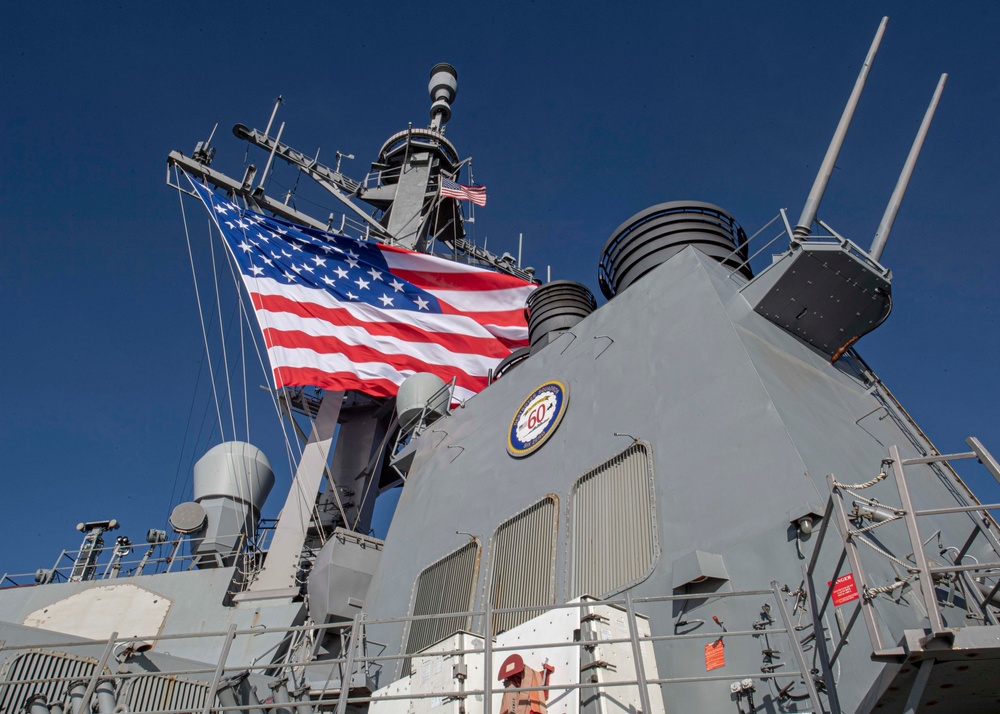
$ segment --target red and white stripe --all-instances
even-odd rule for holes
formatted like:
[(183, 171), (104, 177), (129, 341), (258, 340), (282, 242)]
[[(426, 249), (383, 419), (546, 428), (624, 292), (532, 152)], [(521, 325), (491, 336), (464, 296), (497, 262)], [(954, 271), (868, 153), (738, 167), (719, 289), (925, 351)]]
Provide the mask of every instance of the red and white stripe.
[(442, 181), (440, 192), (441, 196), (453, 198), (459, 200), (467, 200), (479, 206), (485, 206), (487, 197), (486, 186), (454, 184), (458, 187), (456, 189)]
[(527, 330), (523, 303), (535, 286), (513, 277), (419, 253), (379, 245), (392, 273), (433, 295), (440, 302), (443, 314), (386, 308), (361, 302), (345, 302), (323, 289), (283, 283), (279, 280), (244, 276), (267, 347), (277, 387), (310, 385), (333, 390), (356, 390), (375, 396), (395, 396), (399, 383), (415, 372), (432, 372), (447, 382), (456, 378), (455, 399), (465, 400), (485, 387), (488, 371), (513, 350), (527, 344)]

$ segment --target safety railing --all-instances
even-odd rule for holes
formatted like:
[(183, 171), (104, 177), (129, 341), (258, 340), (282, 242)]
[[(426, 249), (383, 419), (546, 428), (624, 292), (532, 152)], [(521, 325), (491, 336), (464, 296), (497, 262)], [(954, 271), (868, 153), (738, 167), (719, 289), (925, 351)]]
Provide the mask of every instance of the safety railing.
[[(119, 638), (115, 632), (106, 640), (59, 642), (44, 645), (0, 643), (0, 705), (14, 712), (31, 700), (32, 714), (56, 714), (92, 702), (102, 714), (128, 710), (134, 714), (211, 714), (217, 712), (304, 714), (325, 711), (343, 713), (373, 706), (392, 711), (387, 705), (402, 700), (433, 706), (450, 701), (462, 703), (466, 712), (489, 714), (498, 711), (494, 699), (505, 693), (548, 691), (554, 699), (567, 693), (621, 698), (623, 690), (638, 699), (636, 708), (651, 714), (661, 710), (665, 687), (727, 682), (736, 701), (748, 700), (752, 711), (757, 684), (773, 681), (781, 698), (802, 682), (806, 693), (796, 693), (795, 699), (808, 698), (814, 712), (840, 711), (835, 702), (835, 685), (808, 662), (800, 630), (793, 622), (785, 600), (793, 598), (797, 609), (800, 597), (773, 581), (769, 589), (647, 597), (624, 596), (606, 600), (585, 598), (578, 602), (555, 605), (494, 609), (487, 603), (485, 609), (467, 612), (368, 620), (363, 612), (347, 622), (266, 629), (290, 644), (281, 655), (240, 662), (232, 653), (245, 651), (246, 639), (262, 634), (259, 627), (180, 635)], [(438, 643), (418, 653), (385, 654), (385, 647), (369, 638), (369, 631), (380, 626), (406, 625), (419, 620), (465, 617), (478, 619), (484, 632), (492, 632), (493, 618), (504, 613), (531, 612), (537, 616), (575, 609), (582, 623), (602, 618), (612, 608), (628, 621), (626, 630), (615, 633), (601, 626), (579, 629), (569, 639), (510, 643), (471, 633), (459, 648)], [(652, 648), (722, 643), (723, 639), (764, 637), (764, 661), (759, 670), (716, 672), (685, 676), (659, 676)], [(674, 634), (651, 634), (664, 628), (639, 627), (642, 609), (665, 603), (754, 598), (765, 597), (761, 620), (750, 629), (729, 631), (717, 617), (709, 632), (677, 632), (675, 621), (659, 623)], [(495, 681), (500, 660), (510, 654), (530, 648), (535, 653), (571, 648), (579, 652), (580, 672), (566, 673), (543, 686), (502, 687)], [(393, 671), (401, 661), (434, 658), (474, 658), (482, 679), (473, 678), (468, 668), (456, 667), (448, 683), (415, 691), (393, 692), (391, 688), (376, 689), (381, 672)], [(39, 652), (83, 658), (91, 664), (85, 676), (59, 677), (39, 665), (34, 671), (21, 669), (18, 677), (10, 677), (16, 657), (30, 653), (37, 657)], [(204, 651), (216, 653), (213, 661), (199, 663), (155, 658), (156, 652), (171, 651), (173, 640), (196, 639), (204, 643)], [(619, 677), (593, 676), (598, 671), (614, 673), (606, 661), (594, 661), (596, 648), (625, 647), (635, 667)], [(294, 643), (303, 638), (340, 650), (337, 656), (320, 659), (299, 658)], [(172, 688), (185, 691), (185, 702), (171, 701), (165, 690), (151, 685), (168, 679)], [(787, 672), (770, 658), (780, 657), (780, 649), (793, 653)], [(156, 691), (159, 699), (146, 701), (134, 693)], [(825, 634), (803, 638), (823, 642)], [(788, 646), (772, 638), (785, 636)], [(138, 657), (155, 657), (138, 665)]]
[(728, 275), (730, 279), (751, 263), (766, 250), (782, 238), (786, 239), (789, 247), (806, 242), (814, 244), (822, 244), (835, 245), (866, 265), (880, 275), (887, 276), (890, 271), (870, 257), (866, 251), (855, 243), (841, 235), (821, 220), (816, 221), (827, 233), (810, 234), (807, 238), (796, 237), (786, 214), (786, 209), (780, 209), (779, 213), (738, 247), (734, 249), (721, 260), (726, 265), (742, 251), (748, 251), (751, 245), (780, 219), (780, 227), (770, 239), (758, 247), (741, 262), (735, 265)]
[[(145, 543), (121, 542), (102, 544), (93, 550), (94, 562), (88, 568), (90, 573), (84, 580), (107, 580), (145, 575), (153, 575), (192, 569), (207, 557), (186, 552), (184, 546), (193, 539), (188, 535), (179, 535), (175, 538), (168, 539), (165, 532), (150, 530)], [(40, 568), (31, 573), (3, 573), (0, 577), (0, 589), (70, 581), (74, 568), (79, 567), (80, 558), (85, 549), (61, 550), (50, 568)], [(245, 535), (218, 536), (222, 538), (232, 537), (239, 542), (233, 557), (238, 561), (250, 561), (259, 560), (260, 554), (266, 550), (273, 532), (274, 520), (261, 519), (254, 538), (248, 541)]]
[[(897, 658), (905, 653), (895, 644), (904, 633), (889, 631), (874, 604), (878, 595), (900, 593), (911, 587), (923, 607), (928, 636), (921, 638), (922, 646), (935, 639), (949, 645), (954, 641), (956, 629), (946, 626), (942, 607), (956, 607), (956, 591), (961, 593), (966, 614), (962, 624), (998, 626), (996, 608), (1000, 608), (1000, 544), (990, 511), (1000, 509), (1000, 504), (975, 504), (926, 509), (915, 508), (905, 467), (950, 463), (957, 460), (976, 459), (1000, 482), (1000, 465), (977, 439), (971, 437), (966, 441), (973, 450), (962, 453), (902, 458), (898, 446), (892, 446), (877, 475), (867, 482), (855, 484), (841, 483), (833, 473), (827, 476), (830, 494), (812, 557), (805, 571), (812, 600), (817, 602), (816, 621), (822, 618), (831, 602), (835, 606), (842, 636), (830, 659), (835, 660), (845, 644), (850, 626), (843, 622), (838, 603), (858, 601), (851, 625), (859, 614), (863, 617), (876, 657)], [(925, 539), (919, 523), (920, 517), (962, 515), (973, 526), (962, 546), (944, 546), (940, 541), (940, 528)], [(831, 522), (840, 534), (843, 548), (825, 591), (816, 601), (816, 579), (820, 553)], [(891, 563), (898, 574), (894, 582), (878, 585), (869, 582), (861, 557), (863, 549)], [(905, 525), (908, 554), (902, 557), (892, 553), (874, 533), (892, 523)], [(868, 496), (868, 490), (883, 482), (895, 484), (898, 506)], [(979, 562), (969, 553), (977, 541), (984, 541), (984, 550), (993, 556), (989, 562)], [(939, 541), (937, 558), (951, 560), (942, 564), (929, 558), (924, 548), (937, 536)], [(939, 597), (938, 589), (948, 591), (944, 604)], [(850, 566), (850, 573), (842, 573), (845, 564)], [(844, 500), (852, 498), (850, 510)]]

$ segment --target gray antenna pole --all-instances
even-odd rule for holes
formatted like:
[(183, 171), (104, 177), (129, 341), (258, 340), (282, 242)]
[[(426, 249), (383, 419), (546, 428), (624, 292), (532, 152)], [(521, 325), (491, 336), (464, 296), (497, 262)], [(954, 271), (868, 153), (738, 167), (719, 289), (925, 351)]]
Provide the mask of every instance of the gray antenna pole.
[(888, 17), (883, 17), (843, 113), (797, 224), (794, 229), (794, 237), (801, 238), (809, 236), (821, 202), (848, 129), (887, 25)]
[(273, 160), (281, 138), (285, 124), (283, 121), (280, 126), (265, 168), (258, 186), (258, 191), (263, 191), (265, 182), (273, 164)]
[(941, 76), (914, 141), (880, 224), (877, 230), (868, 255), (875, 261), (879, 261), (888, 239), (917, 160), (944, 88), (948, 76), (945, 72)]
[(277, 112), (279, 107), (282, 104), (283, 98), (279, 95), (275, 102), (266, 128), (264, 134), (268, 136)]

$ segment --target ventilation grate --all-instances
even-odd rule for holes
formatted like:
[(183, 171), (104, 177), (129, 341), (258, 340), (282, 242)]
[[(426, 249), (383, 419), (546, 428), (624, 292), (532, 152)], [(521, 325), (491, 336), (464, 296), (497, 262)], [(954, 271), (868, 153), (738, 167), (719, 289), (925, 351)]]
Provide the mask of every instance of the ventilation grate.
[[(9, 684), (0, 685), (0, 712), (17, 712), (21, 711), (27, 698), (34, 694), (43, 694), (48, 702), (64, 702), (68, 697), (70, 681), (91, 678), (96, 667), (96, 660), (67, 654), (36, 651), (29, 651), (14, 656), (7, 660), (0, 670), (0, 678)], [(105, 673), (111, 674), (106, 668)]]
[[(554, 575), (558, 504), (555, 496), (548, 496), (505, 522), (496, 529), (491, 542), (492, 564), (490, 591), (494, 609), (516, 608), (552, 604), (554, 593)], [(523, 612), (498, 613), (494, 619), (494, 635), (507, 631), (540, 613), (528, 610)]]
[(129, 711), (140, 712), (189, 712), (193, 714), (202, 710), (206, 702), (210, 685), (204, 682), (191, 681), (164, 674), (138, 675), (128, 679), (119, 698), (119, 703), (126, 702)]
[(656, 533), (656, 522), (650, 449), (646, 443), (638, 442), (578, 479), (571, 492), (570, 519), (570, 594), (574, 597), (585, 595), (604, 597), (619, 591), (647, 576), (651, 570), (659, 551)]
[[(438, 615), (448, 613), (466, 613), (471, 610), (474, 586), (478, 575), (479, 555), (479, 542), (474, 540), (423, 570), (417, 578), (412, 616)], [(470, 615), (461, 614), (450, 617), (411, 621), (406, 650), (407, 654), (416, 653), (456, 632), (470, 629)]]

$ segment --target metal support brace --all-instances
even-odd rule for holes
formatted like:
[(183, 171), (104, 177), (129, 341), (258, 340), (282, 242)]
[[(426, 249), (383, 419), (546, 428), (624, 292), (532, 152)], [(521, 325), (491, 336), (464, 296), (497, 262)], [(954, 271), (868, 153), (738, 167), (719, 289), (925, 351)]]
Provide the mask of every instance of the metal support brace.
[[(771, 581), (771, 587), (787, 634), (790, 642), (792, 651), (802, 678), (806, 686), (810, 701), (816, 712), (825, 714), (826, 710), (822, 708), (815, 682), (795, 631), (793, 623), (789, 614), (777, 581)], [(821, 627), (816, 634), (816, 640), (821, 639), (824, 635)], [(827, 687), (828, 691), (834, 688), (832, 680)]]
[(999, 483), (1000, 481), (1000, 464), (980, 442), (976, 437), (970, 437), (965, 441), (974, 451), (978, 459)]
[(903, 714), (916, 714), (918, 710), (919, 704), (928, 681), (934, 664), (934, 659), (927, 659), (922, 661), (912, 688), (906, 702)]
[(202, 714), (210, 714), (212, 708), (216, 697), (216, 691), (218, 687), (232, 643), (235, 638), (235, 633), (237, 628), (236, 624), (231, 624), (226, 635), (207, 695)]
[(347, 710), (350, 686), (353, 680), (353, 672), (355, 652), (359, 645), (359, 635), (363, 613), (357, 613), (353, 620), (346, 658), (340, 681), (340, 690), (337, 710), (337, 714), (346, 714)]
[(328, 463), (334, 436), (343, 399), (343, 392), (327, 392), (324, 396), (313, 424), (311, 436), (305, 447), (280, 516), (276, 524), (269, 549), (260, 574), (245, 593), (241, 593), (239, 599), (253, 599), (253, 595), (259, 593), (266, 595), (270, 591), (287, 591), (282, 595), (289, 597), (297, 593), (296, 576), (307, 531), (312, 519), (320, 483)]
[(629, 628), (630, 639), (639, 691), (640, 704), (644, 713), (652, 713), (649, 696), (638, 630), (636, 623), (631, 591), (626, 591), (625, 596), (626, 606)]
[(492, 714), (492, 686), (493, 634), (493, 623), (494, 619), (492, 597), (488, 596), (484, 600), (484, 685), (483, 689), (484, 695), (484, 714)]
[(114, 649), (118, 635), (117, 631), (111, 633), (105, 648), (89, 681), (86, 689), (81, 700), (83, 709), (89, 709), (91, 699), (96, 689), (98, 681)]
[(837, 489), (835, 476), (830, 473), (827, 477), (839, 529), (841, 533), (850, 565), (854, 576), (861, 586), (862, 592), (862, 610), (873, 648), (877, 652), (885, 649), (875, 616), (872, 603), (865, 595), (865, 583), (862, 567), (856, 546), (850, 534), (850, 524), (843, 503), (842, 497)]
[(920, 536), (915, 514), (898, 448), (894, 445), (889, 449), (893, 473), (900, 499), (915, 561), (918, 571), (917, 575), (924, 604), (930, 623), (933, 637), (946, 632), (938, 605), (932, 576)]
[[(803, 563), (803, 572), (806, 589), (813, 620), (813, 637), (823, 673), (827, 696), (831, 711), (838, 714), (842, 711), (840, 706), (839, 699), (833, 674), (830, 656), (827, 646), (825, 633), (811, 573)], [(798, 643), (798, 639), (791, 629), (788, 636), (795, 636)]]

